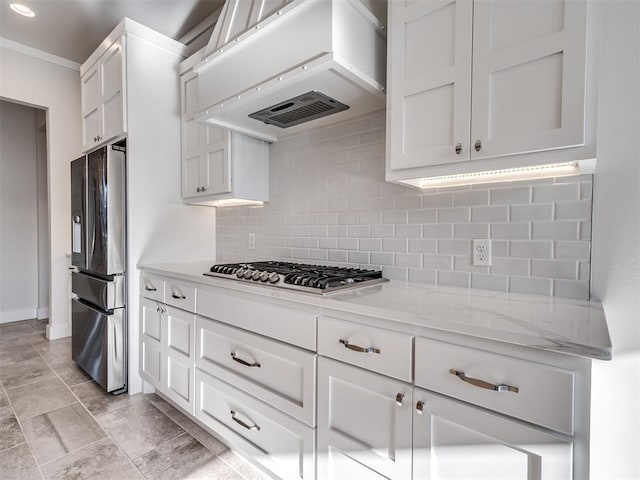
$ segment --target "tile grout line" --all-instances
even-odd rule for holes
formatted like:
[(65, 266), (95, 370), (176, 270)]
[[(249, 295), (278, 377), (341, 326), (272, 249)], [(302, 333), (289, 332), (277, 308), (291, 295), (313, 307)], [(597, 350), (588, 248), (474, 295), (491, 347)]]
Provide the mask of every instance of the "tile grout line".
[[(75, 399), (75, 403), (79, 403), (104, 433), (106, 436), (101, 439), (79, 448), (68, 452), (53, 460), (58, 460), (81, 450), (90, 445), (92, 445), (106, 438), (110, 439), (113, 443), (124, 455), (124, 456), (135, 469), (142, 475), (135, 465), (120, 445), (110, 434), (81, 400), (72, 389), (52, 367), (50, 363), (44, 357), (33, 345), (32, 347), (55, 374)], [(74, 386), (93, 381), (89, 379), (87, 382), (82, 382)], [(45, 465), (52, 462), (52, 460), (42, 465)], [(36, 459), (39, 468), (40, 470), (40, 465)]]

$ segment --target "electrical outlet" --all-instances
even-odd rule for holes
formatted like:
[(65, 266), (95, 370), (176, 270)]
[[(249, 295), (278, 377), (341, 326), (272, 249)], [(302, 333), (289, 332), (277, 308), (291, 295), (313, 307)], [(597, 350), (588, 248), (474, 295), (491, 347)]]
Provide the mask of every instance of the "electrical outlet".
[(248, 236), (248, 248), (251, 250), (255, 250), (256, 246), (256, 234), (254, 233), (249, 233)]
[(472, 239), (472, 266), (491, 266), (491, 239)]

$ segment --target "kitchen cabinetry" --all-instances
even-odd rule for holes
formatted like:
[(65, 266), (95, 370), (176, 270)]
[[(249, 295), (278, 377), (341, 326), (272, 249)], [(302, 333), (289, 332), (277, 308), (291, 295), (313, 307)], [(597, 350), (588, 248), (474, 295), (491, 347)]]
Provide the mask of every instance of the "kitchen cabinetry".
[(197, 75), (192, 71), (181, 76), (181, 92), (182, 108), (181, 114), (182, 148), (182, 196), (185, 203), (220, 205), (245, 201), (261, 202), (268, 200), (269, 154), (269, 146), (267, 142), (212, 125), (197, 122), (194, 117), (197, 112)]
[[(585, 122), (587, 93), (586, 88), (587, 12), (590, 3), (559, 0), (540, 2), (533, 0), (514, 2), (498, 0), (457, 0), (443, 1), (421, 0), (414, 2), (389, 2), (387, 126), (387, 179), (394, 181), (433, 176), (557, 162), (560, 157), (552, 155), (553, 151), (587, 145)], [(570, 152), (570, 159), (588, 158), (591, 150), (584, 148)], [(545, 156), (535, 158), (525, 154), (543, 151)]]
[(411, 420), (412, 388), (410, 384), (386, 377), (329, 359), (320, 357), (318, 366), (318, 478), (336, 480), (346, 478), (378, 478), (411, 479)]
[(88, 151), (116, 137), (124, 134), (127, 130), (126, 99), (125, 80), (126, 76), (125, 57), (125, 36), (116, 39), (111, 45), (94, 64), (81, 77), (81, 91), (83, 138), (83, 151)]

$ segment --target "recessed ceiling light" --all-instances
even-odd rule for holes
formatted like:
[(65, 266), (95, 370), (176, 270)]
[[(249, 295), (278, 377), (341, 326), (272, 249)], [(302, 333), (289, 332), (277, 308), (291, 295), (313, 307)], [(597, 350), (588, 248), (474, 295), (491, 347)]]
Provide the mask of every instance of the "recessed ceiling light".
[(28, 7), (22, 4), (16, 3), (12, 3), (11, 5), (10, 3), (10, 8), (16, 13), (29, 18), (35, 17), (35, 12)]

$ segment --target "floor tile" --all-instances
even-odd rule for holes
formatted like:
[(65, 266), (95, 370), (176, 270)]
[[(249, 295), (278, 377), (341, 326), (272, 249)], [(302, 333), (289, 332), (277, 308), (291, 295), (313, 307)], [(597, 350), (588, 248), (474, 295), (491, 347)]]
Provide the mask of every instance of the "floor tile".
[(19, 346), (0, 347), (0, 367), (2, 367), (40, 357), (37, 352), (31, 345), (17, 345)]
[(42, 464), (102, 439), (107, 436), (104, 431), (79, 402), (24, 420), (22, 425), (38, 462)]
[(73, 386), (71, 389), (74, 393), (93, 415), (98, 416), (130, 404), (135, 403), (143, 399), (143, 395), (140, 394), (132, 396), (126, 393), (119, 395), (113, 395), (104, 391), (94, 381), (90, 381)]
[(48, 362), (62, 361), (71, 359), (71, 337), (67, 337), (61, 339), (40, 343), (33, 346), (43, 358)]
[(236, 472), (240, 474), (245, 480), (260, 480), (270, 478), (261, 473), (257, 468), (252, 465), (234, 451), (228, 448), (218, 456)]
[(17, 417), (21, 420), (27, 418), (47, 412), (72, 403), (76, 400), (67, 387), (56, 377), (43, 381), (5, 390)]
[(89, 381), (92, 378), (79, 367), (70, 359), (62, 361), (55, 361), (50, 363), (50, 367), (58, 374), (65, 384), (70, 387)]
[(11, 408), (0, 409), (0, 451), (17, 446), (18, 445), (26, 442), (25, 437), (15, 416)]
[(189, 434), (185, 433), (157, 447), (134, 460), (135, 464), (145, 477), (156, 479), (218, 478), (215, 474), (220, 468), (218, 464), (219, 460), (215, 454), (207, 449), (199, 442)]
[(0, 408), (6, 407), (10, 405), (10, 404), (9, 400), (4, 392), (1, 381), (0, 382)]
[(211, 451), (218, 455), (222, 454), (224, 451), (229, 450), (227, 446), (198, 425), (193, 421), (182, 413), (176, 409), (174, 409), (167, 412), (166, 413), (169, 417), (181, 426), (185, 430)]
[(112, 412), (104, 414), (97, 419), (128, 456), (133, 459), (141, 455), (184, 432), (184, 430), (149, 402), (145, 401), (138, 401)]
[(44, 465), (41, 468), (46, 479), (72, 479), (111, 480), (120, 479), (132, 480), (144, 478), (125, 455), (111, 439), (106, 438)]
[(37, 357), (11, 364), (6, 366), (0, 367), (0, 379), (6, 389), (24, 385), (48, 378), (55, 377), (55, 373), (49, 367), (46, 362), (38, 356)]
[(27, 444), (25, 443), (18, 446), (0, 452), (0, 478), (3, 480), (23, 480), (40, 479), (41, 476), (34, 458)]

